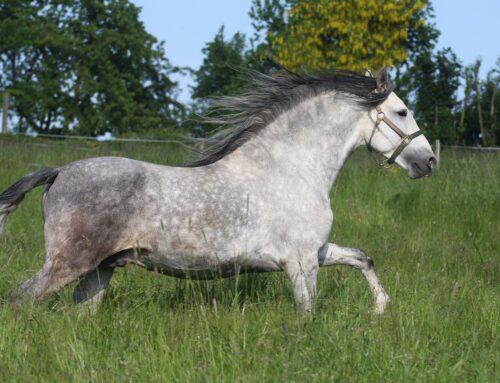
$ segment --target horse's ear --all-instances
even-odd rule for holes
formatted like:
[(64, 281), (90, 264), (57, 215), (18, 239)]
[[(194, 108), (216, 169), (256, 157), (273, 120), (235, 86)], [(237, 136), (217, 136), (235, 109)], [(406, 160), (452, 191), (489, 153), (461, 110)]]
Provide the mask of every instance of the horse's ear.
[(366, 70), (364, 74), (366, 77), (373, 77), (372, 73), (368, 70)]
[(384, 66), (377, 74), (376, 78), (377, 90), (379, 91), (383, 91), (387, 89), (388, 79), (388, 68)]

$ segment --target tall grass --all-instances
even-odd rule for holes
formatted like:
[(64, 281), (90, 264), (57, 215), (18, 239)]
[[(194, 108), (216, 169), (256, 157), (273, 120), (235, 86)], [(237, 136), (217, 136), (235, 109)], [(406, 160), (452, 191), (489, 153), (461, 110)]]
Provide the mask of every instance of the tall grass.
[[(499, 381), (500, 205), (500, 154), (444, 150), (440, 170), (430, 179), (412, 181), (399, 169), (383, 170), (373, 164), (364, 151), (357, 152), (348, 162), (332, 191), (332, 205), (336, 214), (330, 240), (342, 245), (363, 248), (375, 261), (378, 273), (392, 299), (387, 312), (381, 317), (373, 316), (370, 290), (359, 272), (345, 267), (321, 269), (316, 319), (312, 321), (301, 319), (294, 311), (291, 288), (284, 273), (243, 275), (236, 278), (206, 282), (174, 279), (135, 268), (117, 270), (103, 305), (95, 315), (71, 303), (71, 285), (41, 306), (27, 306), (16, 316), (5, 302), (0, 305), (0, 382), (106, 382), (139, 381), (170, 382), (179, 381), (266, 382), (287, 381), (412, 382)], [(154, 144), (78, 143), (0, 138), (0, 190), (24, 175), (41, 167), (60, 165), (79, 158), (104, 155), (120, 155), (167, 164), (183, 161), (184, 150), (174, 145)], [(40, 190), (34, 190), (9, 219), (4, 236), (0, 241), (0, 297), (37, 271), (43, 262), (43, 240), (40, 210)]]

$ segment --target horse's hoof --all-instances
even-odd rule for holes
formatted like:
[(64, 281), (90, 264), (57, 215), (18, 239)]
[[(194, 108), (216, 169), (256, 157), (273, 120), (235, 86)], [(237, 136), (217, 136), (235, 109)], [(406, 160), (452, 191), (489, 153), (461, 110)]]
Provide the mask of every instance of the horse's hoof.
[(388, 303), (389, 303), (390, 299), (387, 293), (384, 292), (378, 296), (375, 303), (375, 307), (374, 311), (377, 315), (381, 315), (384, 314), (386, 308)]

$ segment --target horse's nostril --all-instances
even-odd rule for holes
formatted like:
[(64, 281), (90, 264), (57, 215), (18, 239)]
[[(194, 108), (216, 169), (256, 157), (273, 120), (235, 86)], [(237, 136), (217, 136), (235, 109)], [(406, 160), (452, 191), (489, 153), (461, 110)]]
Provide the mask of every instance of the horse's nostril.
[(428, 166), (432, 167), (436, 165), (437, 163), (437, 159), (434, 157), (430, 157), (427, 164), (428, 164)]

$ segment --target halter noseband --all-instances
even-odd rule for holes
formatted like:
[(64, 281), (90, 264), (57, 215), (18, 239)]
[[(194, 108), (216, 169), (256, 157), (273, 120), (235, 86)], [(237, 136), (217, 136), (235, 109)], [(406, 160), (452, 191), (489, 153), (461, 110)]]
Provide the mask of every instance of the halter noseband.
[[(409, 135), (406, 134), (393, 123), (390, 119), (386, 117), (385, 113), (381, 109), (379, 104), (376, 107), (377, 114), (377, 118), (369, 140), (367, 144), (367, 147), (370, 152), (372, 152), (371, 142), (374, 135), (379, 126), (382, 121), (386, 123), (393, 131), (401, 137), (401, 142), (389, 159), (388, 159), (381, 164), (379, 164), (385, 167), (390, 167), (395, 161), (398, 156), (399, 156), (406, 146), (408, 146), (413, 139), (421, 135), (423, 131), (419, 130)], [(389, 166), (385, 166), (386, 162)]]

